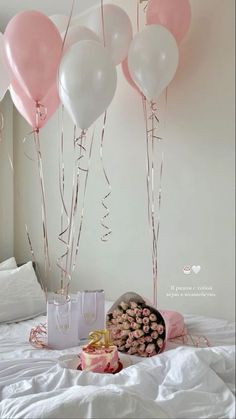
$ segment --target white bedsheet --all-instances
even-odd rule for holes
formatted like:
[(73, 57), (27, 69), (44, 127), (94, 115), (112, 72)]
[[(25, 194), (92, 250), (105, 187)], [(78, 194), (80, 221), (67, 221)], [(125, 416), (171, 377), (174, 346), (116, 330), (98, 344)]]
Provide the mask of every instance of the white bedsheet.
[(58, 361), (59, 356), (78, 353), (78, 348), (60, 351), (37, 350), (28, 345), (28, 339), (30, 328), (46, 319), (42, 317), (17, 324), (0, 325), (0, 419), (27, 418), (179, 418), (183, 419), (200, 418), (235, 418), (234, 360), (235, 355), (234, 338), (234, 324), (221, 320), (189, 315), (185, 317), (189, 333), (193, 335), (206, 335), (212, 346), (208, 348), (177, 347), (173, 343), (168, 346), (168, 350), (160, 355), (145, 360), (135, 357), (128, 357), (130, 366), (114, 376), (82, 372), (64, 368), (62, 363)]

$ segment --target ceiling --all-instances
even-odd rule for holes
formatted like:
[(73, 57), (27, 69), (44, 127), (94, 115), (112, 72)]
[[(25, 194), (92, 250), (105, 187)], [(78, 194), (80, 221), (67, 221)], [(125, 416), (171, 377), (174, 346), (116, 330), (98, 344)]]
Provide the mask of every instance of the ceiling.
[[(0, 30), (4, 31), (7, 24), (12, 17), (19, 12), (26, 10), (38, 10), (43, 12), (49, 16), (55, 14), (63, 14), (68, 15), (71, 9), (73, 1), (71, 0), (9, 0), (0, 0)], [(99, 3), (99, 0), (75, 0), (74, 14), (80, 13)]]

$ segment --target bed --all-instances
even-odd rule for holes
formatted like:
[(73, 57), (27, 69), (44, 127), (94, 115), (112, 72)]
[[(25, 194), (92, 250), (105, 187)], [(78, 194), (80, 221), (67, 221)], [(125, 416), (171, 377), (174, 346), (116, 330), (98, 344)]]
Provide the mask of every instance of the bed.
[(104, 375), (77, 371), (71, 367), (70, 361), (77, 356), (79, 348), (60, 351), (34, 349), (28, 342), (29, 333), (32, 327), (46, 321), (44, 316), (17, 323), (0, 325), (0, 415), (1, 419), (24, 418), (187, 418), (235, 418), (234, 359), (235, 355), (234, 338), (234, 323), (200, 316), (186, 315), (185, 319), (189, 334), (207, 336), (211, 347), (193, 347), (176, 342), (169, 342), (165, 353), (146, 359), (130, 356), (121, 356), (125, 367), (118, 375)]

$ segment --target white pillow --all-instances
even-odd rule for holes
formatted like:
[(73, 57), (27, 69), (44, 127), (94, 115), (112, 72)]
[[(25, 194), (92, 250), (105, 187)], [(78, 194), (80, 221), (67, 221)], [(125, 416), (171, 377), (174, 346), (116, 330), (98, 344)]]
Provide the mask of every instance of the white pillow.
[(46, 312), (46, 299), (43, 291), (38, 281), (31, 261), (16, 269), (10, 270), (0, 271), (0, 322), (5, 322), (9, 323), (24, 320), (35, 317)]
[(10, 258), (1, 263), (0, 264), (0, 271), (5, 270), (14, 269), (18, 268), (17, 267), (16, 261), (14, 257), (13, 257), (11, 258)]

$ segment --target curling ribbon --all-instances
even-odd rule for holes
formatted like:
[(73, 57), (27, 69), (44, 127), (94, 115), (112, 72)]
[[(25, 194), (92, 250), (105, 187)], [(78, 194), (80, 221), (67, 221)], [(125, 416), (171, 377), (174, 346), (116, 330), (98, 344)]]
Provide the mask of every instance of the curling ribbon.
[(87, 132), (84, 130), (82, 130), (80, 136), (76, 138), (76, 127), (74, 133), (74, 151), (78, 146), (80, 150), (79, 157), (75, 159), (75, 164), (74, 168), (73, 181), (72, 196), (70, 210), (69, 219), (68, 238), (66, 243), (67, 249), (65, 254), (66, 258), (65, 276), (67, 279), (66, 283), (64, 286), (63, 293), (66, 293), (66, 296), (68, 296), (69, 287), (71, 278), (72, 262), (73, 258), (75, 227), (75, 217), (77, 212), (79, 191), (80, 173), (81, 171), (86, 172), (86, 169), (83, 169), (80, 165), (80, 160), (84, 157), (86, 153), (86, 149), (83, 145), (83, 142), (86, 138)]
[(75, 147), (79, 147), (79, 156), (76, 160), (76, 192), (74, 204), (73, 218), (72, 231), (72, 241), (71, 245), (70, 264), (70, 274), (72, 271), (72, 263), (74, 250), (75, 240), (75, 216), (77, 212), (79, 197), (80, 188), (81, 180), (80, 176), (81, 172), (86, 174), (88, 169), (81, 167), (82, 158), (83, 159), (84, 159), (86, 155), (87, 150), (84, 144), (86, 142), (87, 132), (86, 130), (82, 130), (80, 136), (75, 139)]
[(137, 32), (141, 31), (140, 30), (140, 0), (137, 0), (136, 11), (136, 24)]
[[(152, 102), (149, 104), (150, 108), (150, 115), (148, 117), (146, 97), (142, 97), (144, 114), (146, 137), (146, 164), (147, 168), (146, 181), (147, 192), (148, 208), (148, 220), (152, 238), (152, 264), (153, 286), (153, 303), (154, 307), (157, 307), (157, 287), (158, 265), (158, 243), (160, 227), (160, 214), (162, 194), (162, 182), (164, 159), (164, 154), (162, 153), (160, 168), (158, 198), (158, 211), (156, 216), (155, 181), (155, 144), (156, 140), (160, 141), (162, 138), (156, 135), (157, 125), (159, 122), (157, 115), (157, 108), (156, 103)], [(151, 126), (149, 129), (149, 121), (151, 121)]]
[[(28, 227), (25, 221), (25, 228), (26, 236), (28, 241), (30, 252), (32, 257), (32, 261), (35, 265), (36, 270), (38, 274), (37, 276), (42, 288), (44, 292), (46, 297), (47, 297), (47, 290), (44, 284), (41, 279), (40, 273), (38, 271), (38, 266), (36, 261), (35, 254), (33, 248), (32, 242), (28, 228)], [(8, 152), (8, 157), (9, 163), (13, 176), (15, 176), (15, 172), (12, 160)], [(18, 186), (16, 186), (16, 190), (19, 201), (20, 199), (20, 192)]]
[(37, 129), (34, 133), (35, 146), (37, 155), (38, 169), (39, 178), (40, 182), (41, 198), (41, 211), (42, 223), (43, 231), (44, 249), (45, 265), (44, 263), (45, 273), (45, 279), (47, 279), (48, 275), (48, 271), (50, 268), (49, 247), (48, 238), (47, 221), (46, 206), (45, 185), (43, 169), (42, 158), (40, 143), (39, 132)]
[[(61, 131), (60, 145), (59, 156), (59, 187), (61, 202), (61, 230), (58, 236), (58, 240), (64, 245), (66, 246), (66, 250), (57, 260), (57, 265), (61, 271), (61, 285), (60, 289), (63, 290), (64, 288), (64, 280), (67, 276), (67, 273), (63, 265), (63, 259), (67, 256), (68, 248), (68, 244), (64, 237), (67, 232), (69, 228), (69, 217), (67, 207), (66, 207), (64, 195), (65, 191), (65, 176), (64, 153), (64, 107), (62, 104), (62, 111), (61, 120), (62, 118)], [(67, 223), (66, 227), (64, 227), (64, 213), (66, 217)]]
[(104, 13), (104, 7), (103, 0), (101, 0), (101, 16), (102, 26), (103, 40), (103, 44), (105, 48), (106, 46), (105, 32), (105, 28)]
[(101, 226), (107, 231), (101, 236), (101, 240), (105, 242), (107, 241), (109, 236), (112, 232), (112, 231), (109, 226), (105, 222), (110, 213), (109, 207), (104, 203), (111, 194), (111, 185), (104, 165), (103, 156), (103, 147), (105, 131), (107, 116), (107, 111), (105, 111), (104, 115), (102, 132), (101, 136), (100, 147), (100, 158), (102, 166), (103, 173), (107, 184), (108, 186), (108, 193), (103, 197), (102, 201), (102, 205), (105, 210), (105, 214), (101, 219)]
[(77, 238), (76, 245), (74, 260), (72, 271), (74, 271), (75, 270), (76, 262), (78, 254), (80, 241), (82, 229), (84, 218), (85, 203), (87, 188), (89, 172), (92, 154), (92, 152), (94, 140), (95, 129), (94, 128), (91, 140), (89, 153), (88, 168), (86, 169), (86, 173), (84, 185), (84, 190), (83, 194), (82, 205), (80, 221), (79, 229)]

